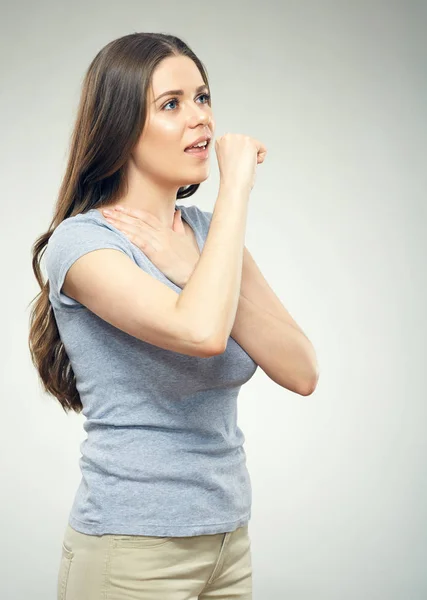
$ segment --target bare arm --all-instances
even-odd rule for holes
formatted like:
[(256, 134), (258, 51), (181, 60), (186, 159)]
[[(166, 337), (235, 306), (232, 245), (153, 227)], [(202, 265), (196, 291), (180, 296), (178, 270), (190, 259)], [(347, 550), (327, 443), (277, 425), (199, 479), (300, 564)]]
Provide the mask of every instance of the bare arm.
[(221, 184), (204, 247), (199, 260), (185, 287), (180, 294), (177, 303), (177, 309), (194, 322), (195, 329), (210, 347), (224, 350), (233, 325), (239, 301), (248, 203), (251, 190), (226, 184)]
[(76, 300), (101, 318), (125, 332), (142, 340), (166, 349), (194, 356), (208, 357), (223, 352), (235, 319), (238, 303), (241, 279), (248, 192), (222, 185), (220, 189), (207, 238), (200, 258), (184, 289), (179, 294), (141, 269), (126, 253), (110, 248), (100, 248), (86, 253), (75, 261), (68, 270), (62, 288), (63, 293)]

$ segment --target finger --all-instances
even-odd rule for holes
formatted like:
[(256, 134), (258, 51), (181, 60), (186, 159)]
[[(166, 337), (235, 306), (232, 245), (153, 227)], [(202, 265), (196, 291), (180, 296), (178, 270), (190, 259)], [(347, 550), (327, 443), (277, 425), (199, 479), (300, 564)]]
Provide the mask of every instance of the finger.
[(266, 152), (258, 152), (257, 157), (257, 163), (260, 164), (264, 162), (266, 154)]
[(114, 214), (105, 215), (105, 219), (110, 219), (117, 223), (125, 223), (131, 225), (131, 224), (141, 226), (145, 224), (142, 220), (143, 219), (128, 215), (122, 212), (114, 211)]
[(147, 233), (154, 230), (152, 227), (140, 219), (134, 216), (129, 216), (125, 214), (115, 210), (115, 215), (105, 215), (105, 219), (118, 228), (122, 230), (123, 226), (128, 226), (127, 232), (132, 233), (136, 235), (142, 230)]
[(253, 138), (253, 140), (255, 144), (257, 152), (257, 164), (264, 162), (267, 153), (267, 149), (265, 145), (260, 140)]
[(141, 209), (131, 208), (119, 205), (117, 205), (112, 207), (117, 213), (122, 215), (132, 217), (141, 220), (155, 229), (159, 229), (160, 221), (154, 215), (148, 212)]
[(267, 149), (265, 145), (260, 140), (253, 138), (256, 146), (257, 148), (257, 153), (263, 153), (263, 154), (267, 152)]
[(128, 237), (129, 240), (140, 248), (144, 250), (149, 242), (149, 237), (142, 235), (141, 230), (134, 227), (126, 223), (120, 223), (114, 220), (113, 225)]
[(127, 234), (137, 235), (137, 228), (133, 225), (130, 223), (125, 222), (125, 221), (115, 217), (106, 216), (105, 219), (113, 225), (113, 226)]
[(107, 220), (113, 223), (118, 225), (122, 223), (123, 224), (131, 225), (135, 226), (142, 227), (144, 223), (141, 219), (136, 219), (136, 217), (131, 217), (127, 215), (118, 212), (114, 212), (114, 214), (110, 215), (104, 215)]

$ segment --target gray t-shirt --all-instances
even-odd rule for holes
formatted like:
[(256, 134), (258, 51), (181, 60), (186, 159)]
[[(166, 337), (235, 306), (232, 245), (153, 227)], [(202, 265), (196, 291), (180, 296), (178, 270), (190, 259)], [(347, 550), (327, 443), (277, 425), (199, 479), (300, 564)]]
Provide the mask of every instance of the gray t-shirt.
[[(195, 357), (167, 350), (140, 340), (113, 326), (61, 291), (67, 270), (82, 255), (99, 248), (114, 248), (124, 253), (142, 269), (178, 293), (182, 290), (165, 276), (125, 234), (106, 221), (97, 209), (65, 219), (55, 230), (44, 254), (50, 288), (50, 299), (61, 338), (72, 366), (86, 419), (83, 424), (87, 436), (80, 446), (81, 456), (79, 463), (82, 476), (69, 517), (69, 524), (78, 531), (88, 534), (121, 534), (159, 536), (190, 536), (233, 531), (249, 522), (251, 514), (252, 493), (244, 448), (245, 437), (237, 423), (237, 399), (240, 387), (254, 375), (257, 365), (238, 343), (230, 336), (224, 353), (208, 358)], [(175, 205), (182, 210), (182, 217), (194, 230), (200, 251), (204, 246), (212, 214), (194, 206)]]

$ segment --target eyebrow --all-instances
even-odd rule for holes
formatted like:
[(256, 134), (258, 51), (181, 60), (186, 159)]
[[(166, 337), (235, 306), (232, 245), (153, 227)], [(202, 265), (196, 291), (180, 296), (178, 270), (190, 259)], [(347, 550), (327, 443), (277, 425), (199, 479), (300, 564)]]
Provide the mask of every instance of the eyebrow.
[[(185, 91), (181, 90), (170, 90), (168, 91), (163, 93), (156, 98), (153, 102), (154, 103), (155, 102), (164, 96), (171, 95), (183, 95)], [(205, 89), (209, 91), (208, 85), (204, 84), (196, 88), (196, 93), (198, 93)]]

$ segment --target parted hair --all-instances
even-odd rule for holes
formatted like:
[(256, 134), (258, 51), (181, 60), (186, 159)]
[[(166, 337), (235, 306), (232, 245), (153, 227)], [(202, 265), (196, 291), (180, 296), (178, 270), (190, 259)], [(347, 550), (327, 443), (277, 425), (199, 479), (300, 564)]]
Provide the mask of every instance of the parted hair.
[[(49, 240), (56, 227), (65, 219), (98, 207), (114, 204), (126, 191), (125, 165), (144, 128), (147, 111), (147, 93), (152, 80), (153, 71), (164, 58), (182, 55), (190, 57), (198, 67), (205, 83), (209, 86), (207, 72), (203, 64), (185, 42), (175, 36), (161, 33), (133, 33), (111, 41), (101, 49), (92, 61), (84, 77), (76, 119), (71, 135), (68, 160), (58, 194), (52, 220), (47, 231), (38, 237), (32, 246), (32, 268), (41, 290), (31, 302), (28, 344), (32, 362), (38, 372), (43, 390), (57, 399), (65, 412), (73, 411), (79, 414), (83, 408), (76, 385), (75, 375), (60, 337), (54, 313), (49, 298), (49, 280), (43, 281), (40, 263)], [(189, 197), (196, 192), (200, 183), (178, 189), (177, 199)]]

